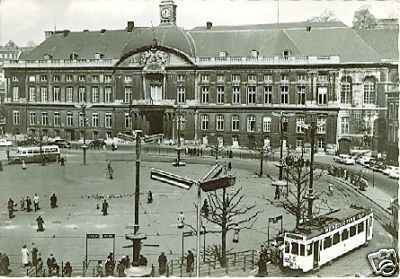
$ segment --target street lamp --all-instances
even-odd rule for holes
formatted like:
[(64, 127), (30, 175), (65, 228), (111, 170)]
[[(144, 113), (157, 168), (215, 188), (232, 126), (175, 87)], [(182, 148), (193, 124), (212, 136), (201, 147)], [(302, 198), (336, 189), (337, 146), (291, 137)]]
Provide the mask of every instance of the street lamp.
[(181, 134), (180, 136), (181, 129), (181, 125), (182, 121), (181, 116), (182, 118), (181, 111), (181, 107), (179, 104), (176, 106), (177, 116), (176, 122), (177, 128), (178, 146), (175, 150), (177, 151), (177, 160), (173, 165), (177, 167), (183, 166), (187, 165), (185, 163), (181, 161), (181, 159), (180, 154), (183, 149), (181, 146)]
[(86, 144), (86, 127), (88, 123), (86, 122), (88, 122), (86, 118), (86, 109), (92, 107), (92, 105), (90, 104), (83, 103), (79, 104), (75, 104), (75, 107), (81, 109), (81, 112), (83, 116), (83, 124), (82, 122), (83, 130), (83, 144), (81, 147), (83, 151), (83, 165), (86, 165), (86, 151), (88, 147)]

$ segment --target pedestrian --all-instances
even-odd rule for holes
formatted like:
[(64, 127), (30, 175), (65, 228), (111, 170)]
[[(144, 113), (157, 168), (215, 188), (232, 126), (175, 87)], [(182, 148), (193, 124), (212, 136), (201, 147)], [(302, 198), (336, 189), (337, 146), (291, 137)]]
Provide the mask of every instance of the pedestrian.
[(193, 272), (194, 255), (193, 254), (190, 249), (189, 251), (188, 249), (188, 254), (186, 258), (187, 263), (187, 267), (186, 268), (187, 272)]
[(10, 197), (7, 203), (7, 207), (9, 215), (9, 219), (12, 219), (14, 216), (13, 211), (14, 213), (14, 202)]
[(111, 147), (112, 151), (115, 151), (115, 144), (113, 143), (112, 142)]
[(159, 274), (161, 275), (165, 273), (166, 271), (167, 259), (163, 251), (159, 257), (158, 256), (159, 270)]
[(54, 192), (50, 199), (50, 204), (52, 209), (53, 208), (57, 207), (57, 197)]
[(9, 268), (10, 264), (10, 261), (8, 256), (4, 251), (3, 255), (2, 260), (0, 264), (1, 268), (2, 268), (3, 272), (4, 275), (8, 275), (11, 271)]
[(25, 170), (26, 170), (26, 165), (24, 160), (22, 160), (22, 169)]
[(209, 207), (207, 199), (205, 199), (202, 207), (201, 210), (204, 214), (204, 218), (205, 217), (207, 218), (209, 214)]
[(280, 199), (280, 192), (278, 184), (277, 186), (276, 184), (275, 195), (274, 199)]
[(39, 257), (36, 265), (36, 269), (37, 277), (44, 277), (43, 274), (43, 262), (41, 257)]
[(101, 209), (103, 216), (109, 215), (108, 214), (108, 209), (109, 205), (107, 201), (106, 200), (105, 198), (102, 204), (102, 211)]
[(333, 184), (331, 183), (330, 182), (328, 187), (329, 191), (329, 196), (333, 196)]
[(130, 264), (130, 259), (128, 255), (127, 254), (124, 258), (124, 263), (123, 261), (125, 268), (129, 268)]
[(262, 258), (260, 258), (258, 264), (258, 272), (257, 277), (263, 277), (267, 276), (267, 266), (265, 260)]
[(35, 266), (37, 265), (38, 259), (38, 250), (35, 245), (35, 243), (32, 243), (32, 247), (33, 246), (31, 250), (32, 260), (32, 265)]
[(33, 200), (34, 208), (35, 212), (40, 209), (39, 206), (39, 198), (37, 194), (35, 194), (33, 198)]
[(6, 152), (7, 160), (10, 161), (10, 149), (11, 148), (7, 147)]
[(233, 154), (232, 150), (229, 150), (229, 158), (233, 158)]
[(184, 223), (185, 217), (183, 213), (184, 212), (180, 212), (179, 216), (178, 217), (178, 228), (181, 229), (184, 227)]
[(148, 196), (147, 200), (148, 204), (152, 203), (153, 201), (153, 196), (151, 191), (148, 192)]
[(22, 195), (21, 197), (20, 204), (20, 211), (24, 211), (26, 209), (25, 206), (25, 199)]
[(53, 254), (50, 254), (50, 257), (48, 258), (46, 264), (47, 262), (48, 271), (48, 275), (51, 276), (52, 272), (55, 267), (54, 265), (56, 262), (55, 258), (54, 258)]
[(61, 166), (65, 166), (65, 161), (64, 157), (61, 157), (60, 161), (61, 165)]
[(57, 262), (55, 261), (53, 265), (53, 271), (51, 275), (49, 276), (55, 276), (59, 277), (59, 274), (60, 268)]
[(29, 250), (28, 250), (26, 245), (23, 245), (22, 249), (21, 250), (22, 262), (22, 266), (25, 267), (29, 266)]
[(108, 256), (104, 266), (105, 268), (105, 275), (106, 277), (111, 276), (113, 276), (113, 265), (112, 260), (110, 256)]
[(72, 267), (69, 261), (67, 262), (66, 263), (64, 267), (63, 272), (64, 277), (71, 277), (72, 271)]
[(27, 212), (31, 212), (33, 210), (31, 208), (32, 202), (29, 196), (27, 196), (26, 199)]
[(123, 263), (123, 260), (124, 258), (118, 263), (117, 268), (118, 276), (120, 277), (124, 277), (126, 276), (124, 272), (125, 271), (125, 267)]
[(139, 258), (139, 265), (142, 266), (147, 266), (147, 258), (142, 255), (140, 255)]
[(230, 160), (228, 163), (228, 170), (231, 170), (232, 168), (232, 164)]
[(43, 232), (44, 230), (44, 226), (43, 228), (44, 221), (41, 216), (38, 216), (36, 220), (37, 224), (37, 232)]

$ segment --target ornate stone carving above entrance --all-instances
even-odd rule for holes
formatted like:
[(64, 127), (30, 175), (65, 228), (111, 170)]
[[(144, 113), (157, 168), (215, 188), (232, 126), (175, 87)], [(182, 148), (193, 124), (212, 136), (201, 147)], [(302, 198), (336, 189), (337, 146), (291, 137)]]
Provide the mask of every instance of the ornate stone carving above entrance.
[(167, 61), (167, 55), (164, 51), (156, 49), (157, 48), (151, 48), (151, 49), (142, 53), (141, 60), (141, 65), (144, 65), (144, 70), (148, 70), (152, 71), (163, 70), (165, 69), (165, 65)]

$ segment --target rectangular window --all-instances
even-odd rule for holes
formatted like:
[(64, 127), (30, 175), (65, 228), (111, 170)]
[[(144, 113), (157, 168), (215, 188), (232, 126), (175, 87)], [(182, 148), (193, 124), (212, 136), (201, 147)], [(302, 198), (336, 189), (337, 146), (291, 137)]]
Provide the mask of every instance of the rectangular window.
[(333, 245), (335, 245), (340, 242), (340, 234), (339, 233), (335, 233), (333, 236)]
[(217, 82), (224, 82), (225, 80), (225, 76), (223, 75), (217, 75)]
[(348, 240), (349, 235), (348, 234), (348, 230), (346, 229), (345, 228), (342, 232), (342, 241), (346, 240), (347, 238)]
[(97, 113), (92, 113), (92, 127), (99, 127), (99, 114)]
[(125, 125), (124, 124), (125, 128), (126, 129), (131, 129), (131, 125), (132, 121), (131, 114), (127, 113), (125, 113), (124, 121)]
[(32, 102), (36, 101), (36, 91), (35, 87), (29, 87), (29, 101)]
[(53, 77), (53, 81), (56, 82), (60, 82), (60, 76), (58, 75), (54, 75)]
[(186, 101), (185, 91), (185, 87), (183, 87), (181, 86), (177, 88), (177, 102), (180, 103), (185, 103)]
[(317, 119), (317, 133), (321, 134), (325, 134), (326, 132), (326, 117), (324, 116), (318, 116)]
[(267, 116), (266, 116), (264, 117), (263, 118), (263, 132), (271, 132), (272, 122), (272, 118)]
[(240, 104), (240, 87), (236, 86), (234, 88), (233, 86), (232, 100), (232, 104)]
[(301, 105), (305, 105), (306, 95), (305, 87), (301, 86), (302, 87), (298, 87), (298, 104)]
[(264, 104), (272, 104), (272, 86), (265, 86), (264, 89)]
[(341, 103), (351, 103), (352, 101), (352, 84), (346, 80), (341, 83), (341, 100), (340, 98)]
[(298, 74), (297, 76), (297, 80), (300, 81), (306, 81), (307, 80), (307, 76), (304, 74)]
[(321, 149), (325, 149), (325, 139), (323, 138), (318, 138), (317, 141), (317, 148)]
[(202, 74), (201, 77), (201, 82), (209, 82), (209, 75), (207, 74)]
[(247, 104), (256, 104), (256, 87), (254, 86), (248, 86), (247, 89)]
[(328, 76), (325, 74), (321, 74), (319, 75), (318, 76), (318, 80), (324, 82), (328, 81)]
[(124, 93), (125, 97), (124, 101), (126, 104), (130, 104), (132, 101), (132, 87), (125, 87), (125, 95)]
[(177, 75), (177, 81), (180, 81), (181, 82), (185, 80), (185, 76), (181, 74)]
[(240, 82), (240, 74), (232, 74), (232, 82)]
[(112, 101), (112, 87), (108, 86), (109, 87), (105, 87), (104, 92), (104, 101), (107, 103), (111, 103)]
[(222, 115), (217, 115), (216, 118), (216, 130), (219, 131), (223, 131), (224, 129), (224, 116)]
[(105, 127), (108, 128), (112, 128), (112, 114), (110, 113), (106, 113), (105, 116)]
[(92, 75), (91, 77), (91, 81), (94, 82), (99, 82), (99, 76), (97, 75)]
[(326, 237), (324, 240), (324, 249), (326, 249), (332, 246), (332, 238), (330, 237)]
[(41, 75), (40, 77), (40, 81), (43, 82), (47, 82), (47, 76), (45, 75)]
[(288, 104), (289, 102), (289, 96), (288, 92), (289, 90), (288, 86), (281, 86), (281, 104)]
[(304, 244), (300, 244), (300, 256), (305, 256), (305, 245)]
[(223, 104), (224, 102), (224, 86), (218, 86), (217, 89), (217, 103), (219, 104)]
[(110, 75), (105, 75), (104, 78), (104, 82), (109, 83), (112, 81), (112, 76)]
[(208, 103), (209, 101), (209, 87), (205, 86), (201, 87), (201, 102), (204, 103)]
[(312, 244), (307, 244), (307, 256), (311, 255), (312, 253)]
[(71, 75), (66, 75), (66, 82), (72, 82), (73, 80), (73, 76)]
[(61, 100), (61, 98), (60, 87), (53, 87), (53, 101), (56, 102), (60, 102)]
[(341, 120), (341, 133), (346, 134), (350, 133), (349, 132), (349, 117), (342, 117)]
[(209, 116), (207, 115), (202, 115), (201, 118), (201, 130), (208, 130), (209, 128)]
[(264, 77), (264, 81), (267, 82), (272, 82), (272, 75), (270, 74), (265, 74)]
[(66, 102), (73, 102), (73, 87), (66, 87)]
[(318, 87), (318, 95), (317, 99), (318, 101), (318, 105), (323, 105), (327, 104), (327, 87)]
[(124, 76), (124, 82), (132, 82), (132, 76)]
[(61, 125), (61, 121), (60, 114), (59, 112), (54, 112), (54, 120), (53, 118), (54, 122), (54, 126), (59, 126)]
[(92, 87), (92, 102), (94, 103), (98, 103), (99, 101), (99, 88), (97, 87)]
[(29, 76), (28, 80), (30, 81), (28, 82), (35, 82), (36, 81), (36, 77), (32, 75), (33, 76)]
[(29, 117), (30, 121), (29, 121), (31, 126), (37, 125), (36, 124), (36, 112), (32, 111), (31, 110)]
[(41, 101), (43, 102), (47, 102), (48, 100), (48, 88), (46, 87), (42, 87), (40, 88), (41, 94)]
[(85, 82), (86, 80), (86, 76), (84, 75), (79, 75), (78, 79), (80, 83), (81, 82)]
[(357, 225), (358, 227), (358, 233), (360, 233), (364, 231), (364, 221), (362, 222)]
[(73, 113), (71, 112), (67, 112), (67, 126), (73, 126)]
[(374, 104), (375, 100), (375, 84), (372, 82), (368, 81), (364, 83), (364, 103), (367, 104)]
[(82, 102), (86, 102), (86, 87), (79, 87), (78, 92), (78, 96), (80, 104)]
[(249, 74), (248, 77), (248, 82), (256, 82), (257, 80), (257, 76), (254, 74)]
[(232, 131), (239, 131), (239, 122), (240, 124), (239, 116), (237, 115), (233, 115), (232, 118)]
[(255, 116), (248, 116), (247, 119), (247, 132), (255, 132), (256, 128), (256, 120)]
[(41, 118), (42, 122), (42, 126), (47, 126), (48, 124), (48, 113), (46, 112), (42, 112), (42, 120)]
[(20, 115), (19, 111), (13, 111), (13, 125), (20, 125)]
[(13, 101), (18, 101), (19, 99), (19, 87), (15, 86), (14, 86), (12, 90), (13, 94), (12, 97), (13, 95)]
[(295, 242), (292, 242), (291, 245), (291, 254), (296, 255), (298, 255), (299, 251), (299, 244)]
[(354, 225), (350, 227), (350, 237), (354, 236), (356, 233), (356, 225)]
[(281, 81), (288, 81), (288, 75), (286, 74), (282, 74), (281, 77)]
[(305, 117), (297, 117), (296, 120), (296, 132), (299, 133), (304, 133), (305, 127), (304, 129), (305, 121)]

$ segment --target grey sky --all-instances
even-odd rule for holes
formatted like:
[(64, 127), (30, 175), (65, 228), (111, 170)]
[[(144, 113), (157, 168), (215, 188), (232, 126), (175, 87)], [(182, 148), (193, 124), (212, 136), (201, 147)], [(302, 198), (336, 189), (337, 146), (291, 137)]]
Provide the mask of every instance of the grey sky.
[[(25, 45), (30, 40), (39, 43), (44, 40), (44, 30), (53, 30), (56, 25), (57, 30), (68, 29), (72, 31), (109, 29), (123, 29), (128, 20), (133, 20), (136, 26), (145, 26), (158, 25), (159, 21), (158, 6), (161, 0), (0, 0), (0, 44), (4, 45), (8, 40), (13, 40), (20, 46)], [(231, 25), (269, 23), (277, 23), (277, 14), (278, 0), (174, 0), (178, 6), (177, 15), (178, 25), (189, 29), (195, 26), (204, 25), (206, 21), (212, 21), (214, 25)], [(384, 18), (390, 16), (398, 16), (398, 2), (394, 0), (356, 0), (279, 0), (279, 16), (280, 22), (304, 21), (327, 10), (333, 11), (338, 19), (351, 27), (354, 11), (363, 5), (368, 5), (372, 13), (378, 18)]]

